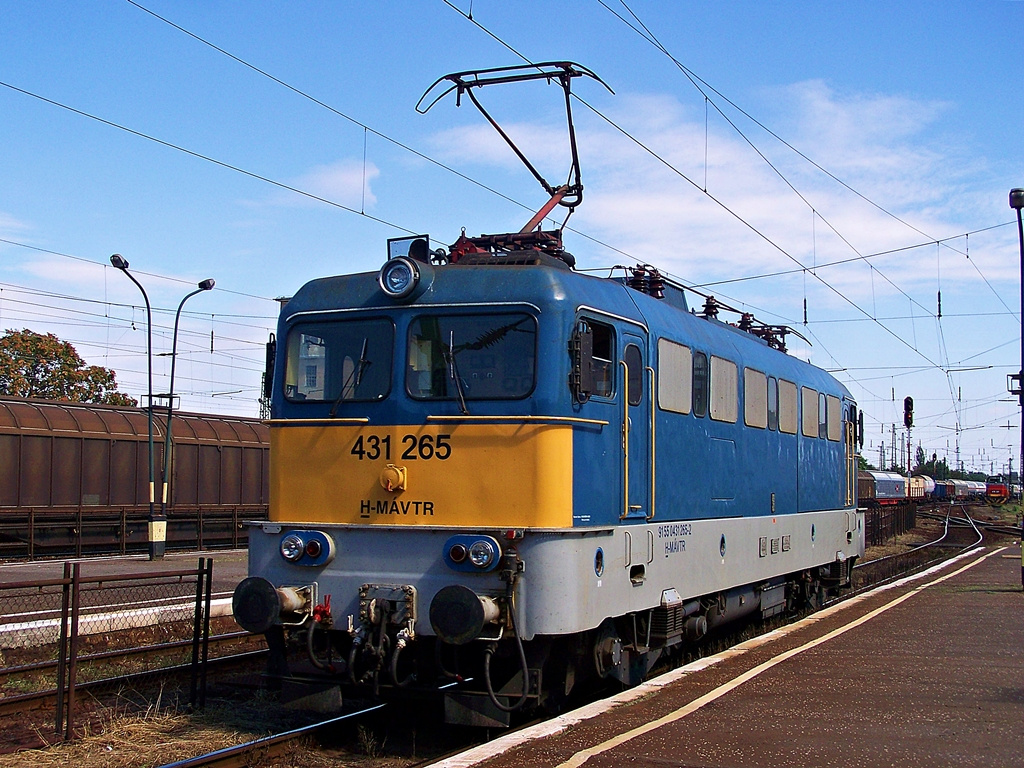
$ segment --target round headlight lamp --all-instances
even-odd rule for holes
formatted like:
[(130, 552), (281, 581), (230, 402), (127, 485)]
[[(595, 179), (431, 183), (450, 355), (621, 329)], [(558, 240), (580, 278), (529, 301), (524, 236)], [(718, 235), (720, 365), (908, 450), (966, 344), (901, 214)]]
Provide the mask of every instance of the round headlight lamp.
[(494, 560), (497, 554), (493, 545), (489, 540), (480, 540), (473, 543), (469, 549), (469, 559), (472, 564), (479, 568), (487, 568)]
[(378, 276), (378, 281), (383, 291), (389, 296), (396, 299), (407, 297), (414, 291), (421, 277), (420, 269), (416, 262), (406, 257), (397, 257), (388, 261), (381, 269)]
[(287, 560), (291, 562), (297, 561), (303, 556), (305, 549), (305, 543), (301, 537), (295, 534), (291, 534), (282, 539), (280, 546), (280, 554)]

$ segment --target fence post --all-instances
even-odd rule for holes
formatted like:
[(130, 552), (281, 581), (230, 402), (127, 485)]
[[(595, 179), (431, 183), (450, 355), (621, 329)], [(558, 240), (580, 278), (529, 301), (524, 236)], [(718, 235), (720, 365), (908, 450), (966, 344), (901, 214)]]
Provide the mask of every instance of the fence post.
[(70, 606), (71, 562), (64, 562), (62, 596), (60, 619), (59, 638), (57, 656), (57, 665), (55, 733), (59, 735), (63, 732), (64, 719), (63, 718), (66, 674), (67, 670), (69, 612)]
[(68, 666), (68, 686), (65, 740), (73, 739), (73, 729), (77, 660), (79, 639), (80, 589), (81, 591), (80, 576), (81, 563), (75, 562), (72, 567), (71, 582), (71, 611), (70, 648)]
[(210, 623), (210, 608), (212, 593), (213, 558), (199, 558), (197, 571), (195, 611), (194, 616), (192, 651), (190, 705), (193, 710), (204, 709), (207, 678), (209, 629)]
[(196, 574), (196, 584), (192, 646), (191, 673), (190, 706), (193, 711), (197, 710), (198, 698), (198, 683), (200, 648), (200, 637), (202, 621), (203, 599), (205, 592), (203, 583), (204, 573), (202, 566), (204, 560), (200, 559)]
[(205, 558), (206, 567), (204, 609), (204, 619), (202, 641), (201, 682), (199, 703), (201, 709), (205, 707), (205, 698), (207, 683), (208, 653), (209, 645), (213, 570), (214, 558)]

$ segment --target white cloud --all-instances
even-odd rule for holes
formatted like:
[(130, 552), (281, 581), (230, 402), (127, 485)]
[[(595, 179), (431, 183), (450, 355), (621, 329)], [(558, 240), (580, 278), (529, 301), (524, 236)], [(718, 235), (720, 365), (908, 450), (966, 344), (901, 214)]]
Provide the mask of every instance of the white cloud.
[[(287, 181), (287, 185), (306, 193), (357, 210), (367, 209), (376, 204), (377, 199), (371, 188), (371, 182), (381, 175), (380, 169), (373, 163), (353, 160), (340, 160), (335, 162), (314, 166), (304, 173)], [(291, 208), (322, 205), (317, 200), (285, 190), (280, 190), (269, 197), (244, 203), (258, 209), (267, 205)], [(248, 221), (239, 220), (237, 225), (243, 227), (260, 223), (260, 218)]]
[(293, 186), (331, 201), (343, 204), (353, 208), (370, 207), (376, 203), (376, 198), (370, 188), (370, 183), (380, 175), (379, 169), (372, 163), (364, 163), (348, 160), (343, 160), (332, 163), (316, 166), (295, 180)]
[(0, 235), (11, 235), (24, 232), (31, 228), (28, 224), (3, 211), (0, 211)]

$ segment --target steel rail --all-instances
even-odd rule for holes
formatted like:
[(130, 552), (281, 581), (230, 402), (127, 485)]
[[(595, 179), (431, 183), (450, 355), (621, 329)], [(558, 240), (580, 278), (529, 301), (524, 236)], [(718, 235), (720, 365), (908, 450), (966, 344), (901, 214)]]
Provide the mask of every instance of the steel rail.
[(202, 766), (218, 766), (225, 768), (236, 766), (243, 768), (250, 765), (251, 753), (259, 751), (268, 757), (283, 752), (292, 741), (315, 732), (319, 729), (382, 709), (387, 705), (382, 703), (367, 708), (278, 734), (271, 735), (238, 745), (217, 750), (209, 753), (163, 765), (159, 768), (198, 768)]
[[(192, 663), (178, 665), (133, 673), (128, 675), (85, 682), (76, 682), (75, 687), (76, 692), (97, 689), (108, 688), (128, 682), (133, 682), (191, 672)], [(0, 715), (44, 706), (59, 693), (58, 688), (0, 698)], [(264, 657), (269, 653), (265, 648), (233, 655), (210, 658), (207, 662), (207, 668), (225, 666), (235, 662), (239, 663)]]
[(950, 521), (949, 515), (947, 512), (943, 533), (939, 538), (934, 540), (910, 549), (904, 552), (888, 555), (871, 560), (858, 563), (854, 565), (854, 569), (868, 566), (894, 559), (907, 556), (912, 553), (928, 547), (936, 546), (948, 536)]
[[(193, 639), (188, 639), (153, 645), (106, 651), (97, 653), (76, 656), (79, 663), (139, 655), (192, 647)], [(55, 659), (20, 665), (0, 668), (0, 678), (4, 677), (50, 669), (56, 667), (59, 662)], [(207, 642), (220, 644), (232, 640), (248, 637), (259, 637), (247, 631), (228, 633), (209, 637)]]

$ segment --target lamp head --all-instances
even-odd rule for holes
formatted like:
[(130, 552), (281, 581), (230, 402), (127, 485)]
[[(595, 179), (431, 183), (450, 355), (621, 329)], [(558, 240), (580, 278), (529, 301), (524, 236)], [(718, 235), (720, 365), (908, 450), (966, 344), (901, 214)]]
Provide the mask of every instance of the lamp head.
[(1010, 207), (1019, 211), (1024, 207), (1024, 189), (1018, 188), (1010, 190), (1009, 197), (1009, 203)]
[(210, 290), (214, 288), (215, 284), (215, 280), (211, 278), (210, 279), (206, 279), (198, 283), (198, 288), (204, 291)]
[(110, 258), (111, 264), (116, 268), (121, 270), (125, 270), (129, 267), (129, 263), (122, 255), (118, 254), (113, 254)]

